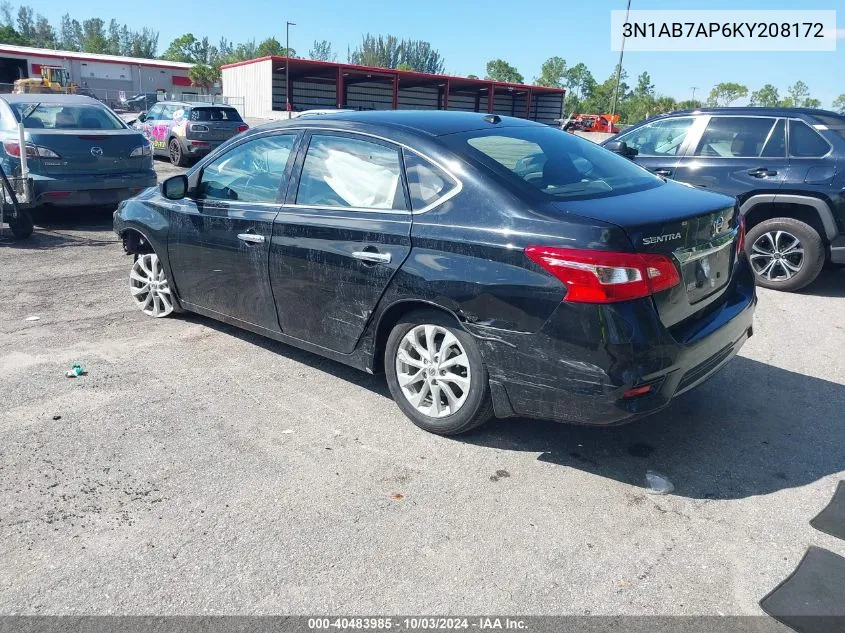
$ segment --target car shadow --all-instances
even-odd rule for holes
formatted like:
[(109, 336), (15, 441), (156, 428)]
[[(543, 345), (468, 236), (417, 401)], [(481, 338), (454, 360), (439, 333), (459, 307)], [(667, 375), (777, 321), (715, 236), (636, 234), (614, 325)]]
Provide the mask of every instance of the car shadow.
[(827, 265), (821, 272), (814, 282), (802, 290), (798, 291), (801, 294), (839, 298), (845, 297), (845, 267), (838, 267), (831, 265)]
[[(502, 450), (538, 453), (538, 460), (640, 487), (644, 486), (645, 470), (656, 470), (674, 482), (676, 495), (697, 499), (739, 499), (807, 485), (823, 477), (845, 471), (845, 385), (786, 370), (743, 357), (736, 357), (713, 379), (677, 399), (662, 412), (624, 426), (589, 427), (520, 418), (496, 419), (470, 433), (442, 440), (463, 442)], [(319, 370), (384, 397), (391, 398), (383, 375), (371, 375), (323, 357), (211, 319), (189, 313), (181, 318), (207, 326)]]
[(698, 388), (677, 398), (668, 408), (652, 416), (626, 425), (606, 428), (577, 426), (522, 419), (497, 420), (460, 440), (509, 451), (537, 452), (539, 461), (577, 469), (631, 485), (645, 486), (645, 470), (654, 470), (668, 477), (675, 484), (675, 495), (697, 499), (739, 499), (807, 485), (823, 477), (845, 471), (845, 386), (738, 356), (722, 372)]

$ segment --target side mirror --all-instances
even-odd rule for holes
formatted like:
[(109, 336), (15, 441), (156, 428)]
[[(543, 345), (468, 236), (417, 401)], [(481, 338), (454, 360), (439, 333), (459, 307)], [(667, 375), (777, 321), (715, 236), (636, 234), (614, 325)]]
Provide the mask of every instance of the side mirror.
[(161, 183), (161, 192), (164, 197), (169, 200), (180, 200), (186, 197), (188, 190), (188, 180), (187, 176), (181, 174), (169, 178)]
[(638, 155), (638, 150), (634, 148), (629, 147), (625, 141), (610, 141), (604, 145), (604, 148), (610, 151), (630, 159)]
[(138, 115), (137, 120), (139, 122), (144, 122), (146, 119), (146, 113), (143, 112)]

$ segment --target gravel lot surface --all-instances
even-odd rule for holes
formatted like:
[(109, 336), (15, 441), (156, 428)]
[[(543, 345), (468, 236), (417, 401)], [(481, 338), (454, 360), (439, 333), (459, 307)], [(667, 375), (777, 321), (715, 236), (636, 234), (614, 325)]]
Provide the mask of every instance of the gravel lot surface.
[[(127, 288), (130, 263), (110, 229), (111, 209), (48, 215), (27, 242), (0, 241), (0, 614), (320, 614), (324, 613), (701, 614), (760, 614), (757, 601), (792, 571), (810, 543), (845, 555), (845, 543), (811, 528), (808, 521), (828, 503), (845, 471), (845, 270), (830, 270), (801, 295), (761, 291), (754, 336), (725, 370), (654, 418), (611, 429), (581, 428), (524, 419), (498, 420), (461, 439), (443, 439), (416, 429), (390, 400), (384, 380), (198, 316), (153, 320), (134, 308)], [(668, 475), (677, 490), (670, 496), (645, 495), (644, 476), (648, 468)], [(82, 362), (88, 374), (71, 380), (64, 375), (74, 361)], [(162, 175), (174, 170), (159, 162)]]

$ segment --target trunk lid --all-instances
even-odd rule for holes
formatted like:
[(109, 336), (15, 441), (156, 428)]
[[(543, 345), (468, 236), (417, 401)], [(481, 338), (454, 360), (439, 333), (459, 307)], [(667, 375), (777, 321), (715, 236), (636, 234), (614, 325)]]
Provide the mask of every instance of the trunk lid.
[(193, 140), (215, 142), (219, 142), (227, 140), (239, 133), (238, 128), (245, 125), (237, 110), (231, 107), (211, 106), (209, 107), (196, 107), (191, 109), (190, 118), (187, 122), (187, 138)]
[(48, 149), (57, 154), (60, 158), (42, 157), (39, 161), (44, 175), (54, 176), (87, 174), (102, 175), (136, 173), (145, 169), (149, 163), (149, 156), (131, 156), (132, 151), (146, 144), (146, 140), (139, 132), (130, 129), (110, 130), (83, 130), (75, 129), (59, 130), (29, 129), (27, 135), (30, 143)]
[(653, 298), (662, 322), (668, 327), (690, 318), (723, 298), (732, 278), (736, 257), (736, 243), (739, 218), (735, 202), (732, 198), (698, 190), (672, 181), (660, 186), (636, 193), (597, 199), (556, 203), (557, 208), (614, 224), (624, 229), (636, 252), (665, 254), (673, 260), (681, 276), (681, 283), (673, 288), (657, 293)]

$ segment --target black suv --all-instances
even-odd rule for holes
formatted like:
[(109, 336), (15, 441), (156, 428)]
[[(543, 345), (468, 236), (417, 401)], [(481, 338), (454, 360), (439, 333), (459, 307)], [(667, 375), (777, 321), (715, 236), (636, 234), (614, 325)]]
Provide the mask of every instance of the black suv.
[(813, 109), (748, 107), (744, 108), (713, 108), (676, 112), (651, 118), (604, 142), (606, 148), (627, 156), (656, 174), (698, 187), (737, 197), (748, 231), (746, 250), (760, 286), (787, 291), (798, 290), (814, 281), (826, 261), (845, 264), (845, 117), (832, 112)]

